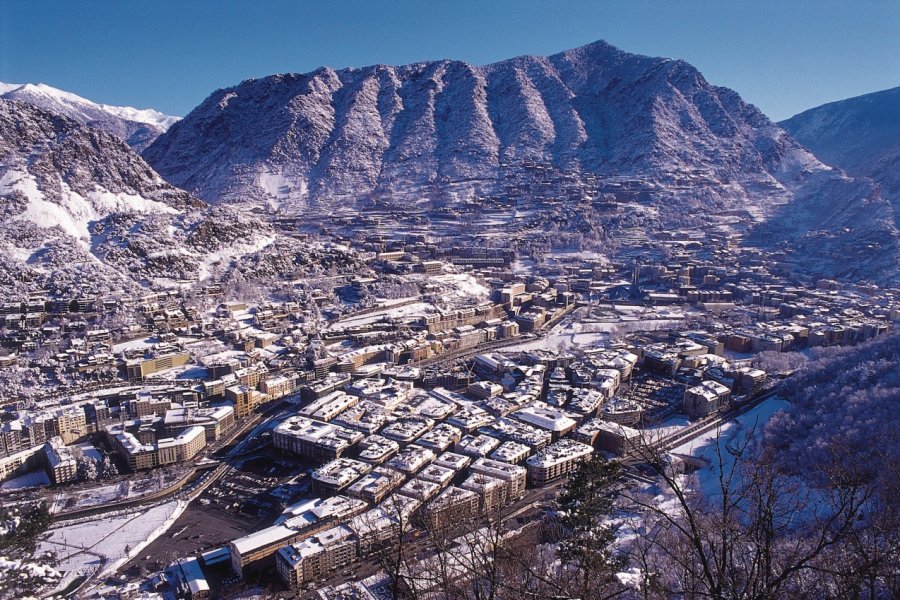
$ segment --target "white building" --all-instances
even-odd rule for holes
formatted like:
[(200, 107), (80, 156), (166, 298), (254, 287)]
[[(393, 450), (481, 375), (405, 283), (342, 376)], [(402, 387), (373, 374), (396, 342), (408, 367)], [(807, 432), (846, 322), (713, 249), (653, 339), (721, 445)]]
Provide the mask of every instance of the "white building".
[(277, 426), (273, 432), (273, 441), (276, 448), (283, 451), (320, 460), (331, 460), (340, 456), (364, 438), (364, 434), (358, 431), (351, 430), (332, 424), (315, 421), (299, 415), (294, 415)]
[(686, 390), (683, 401), (683, 409), (692, 418), (704, 417), (718, 411), (719, 409), (727, 404), (730, 398), (730, 389), (722, 384), (711, 380), (707, 380), (698, 385)]
[(312, 477), (314, 494), (331, 494), (340, 492), (350, 486), (353, 482), (372, 471), (372, 465), (364, 462), (343, 457), (327, 463), (312, 473)]
[(594, 451), (593, 447), (571, 439), (562, 439), (537, 453), (526, 461), (529, 477), (534, 484), (539, 486), (575, 471), (579, 463), (589, 459)]
[(306, 582), (316, 580), (330, 572), (352, 563), (357, 557), (357, 544), (354, 532), (344, 525), (339, 525), (279, 549), (276, 558), (276, 567), (280, 577), (288, 586), (297, 587)]
[(554, 441), (566, 435), (577, 427), (577, 422), (560, 409), (552, 407), (540, 402), (535, 403), (519, 410), (512, 414), (513, 418), (528, 424), (550, 432)]

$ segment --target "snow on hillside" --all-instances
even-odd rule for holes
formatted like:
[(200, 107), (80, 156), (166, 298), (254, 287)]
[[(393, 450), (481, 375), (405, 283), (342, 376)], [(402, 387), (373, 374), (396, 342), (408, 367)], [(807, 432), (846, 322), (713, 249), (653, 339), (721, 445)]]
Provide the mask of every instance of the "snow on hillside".
[(699, 489), (706, 497), (711, 498), (721, 495), (720, 473), (730, 474), (734, 468), (735, 456), (727, 450), (730, 445), (744, 443), (747, 436), (757, 439), (763, 434), (763, 429), (775, 413), (790, 406), (785, 399), (773, 397), (734, 419), (691, 440), (671, 450), (672, 455), (688, 455), (703, 462), (705, 466), (696, 471), (697, 484)]
[(821, 159), (852, 174), (863, 174), (887, 149), (900, 147), (900, 87), (826, 104), (810, 109), (781, 122), (780, 125)]
[(305, 74), (283, 74), (252, 80), (215, 92), (144, 151), (145, 158), (171, 183), (210, 201), (270, 201), (305, 209), (308, 201), (385, 192), (409, 193), (436, 185), (488, 189), (513, 172), (523, 183), (535, 175), (521, 164), (527, 160), (563, 170), (601, 175), (635, 175), (670, 182), (673, 177), (701, 175), (711, 183), (772, 185), (801, 178), (804, 171), (824, 168), (810, 154), (733, 91), (710, 85), (694, 67), (682, 61), (628, 54), (601, 41), (549, 57), (525, 56), (482, 67), (449, 60), (394, 66), (379, 65), (339, 70), (324, 68)]
[(40, 190), (37, 182), (31, 174), (15, 170), (10, 170), (0, 175), (0, 197), (15, 192), (20, 192), (27, 198), (28, 202), (23, 211), (13, 218), (17, 220), (27, 220), (42, 228), (58, 227), (87, 246), (90, 239), (89, 224), (114, 212), (149, 212), (177, 214), (177, 210), (160, 202), (146, 199), (136, 194), (116, 193), (97, 187), (85, 197), (71, 189), (65, 182), (59, 182), (60, 196), (56, 202), (48, 201)]
[[(768, 247), (802, 238), (804, 249), (791, 258), (823, 275), (883, 279), (885, 270), (870, 261), (850, 274), (840, 258), (868, 251), (867, 232), (877, 232), (876, 251), (888, 261), (900, 256), (896, 232), (885, 202), (863, 185), (844, 185), (839, 201), (818, 194), (829, 176), (834, 187), (842, 177), (732, 90), (711, 85), (698, 70), (684, 61), (635, 55), (599, 42), (547, 57), (524, 56), (481, 67), (449, 59), (401, 66), (378, 65), (337, 70), (325, 67), (303, 74), (277, 74), (216, 91), (141, 153), (168, 182), (212, 203), (267, 206), (285, 214), (318, 216), (323, 212), (364, 210), (373, 203), (404, 209), (429, 210), (502, 198), (522, 200), (475, 222), (487, 232), (518, 217), (542, 219), (541, 211), (570, 210), (580, 200), (597, 197), (596, 185), (627, 207), (622, 222), (652, 219), (654, 227), (701, 226), (723, 211), (742, 212), (761, 225), (772, 223), (759, 237)], [(827, 226), (813, 219), (791, 217), (794, 198), (816, 198)], [(575, 218), (561, 221), (561, 231), (579, 230), (587, 220)], [(879, 167), (886, 172), (898, 172), (899, 157)], [(897, 268), (885, 272), (889, 280)]]
[(167, 184), (128, 146), (103, 131), (97, 131), (28, 104), (0, 99), (0, 196), (3, 200), (0, 218), (6, 236), (0, 242), (0, 286), (17, 286), (22, 282), (55, 290), (90, 289), (119, 289), (142, 285), (148, 278), (165, 277), (172, 281), (197, 278), (197, 263), (230, 244), (231, 255), (257, 251), (261, 245), (243, 249), (231, 243), (239, 239), (272, 241), (268, 228), (227, 210), (207, 211), (204, 204)]
[(276, 240), (276, 236), (262, 235), (243, 243), (232, 244), (225, 248), (215, 251), (210, 252), (203, 257), (199, 264), (198, 275), (198, 279), (202, 281), (210, 277), (214, 267), (218, 266), (222, 268), (226, 267), (236, 259), (251, 254), (255, 253), (265, 248), (271, 244)]
[(882, 194), (892, 202), (895, 222), (900, 227), (900, 87), (890, 89), (823, 105), (806, 111), (780, 123), (792, 136), (811, 150), (820, 159), (857, 177), (868, 177), (880, 184)]
[[(154, 125), (164, 130), (179, 120), (179, 117), (165, 115), (153, 109), (140, 109), (124, 106), (116, 106), (95, 103), (73, 93), (64, 91), (41, 83), (20, 85), (0, 83), (0, 91), (5, 95), (10, 94), (6, 99), (22, 100), (26, 98), (33, 103), (46, 109), (50, 110), (53, 105), (65, 107), (65, 115), (84, 124), (102, 117), (102, 113), (108, 113), (130, 121)], [(39, 102), (37, 98), (43, 98), (44, 102)]]

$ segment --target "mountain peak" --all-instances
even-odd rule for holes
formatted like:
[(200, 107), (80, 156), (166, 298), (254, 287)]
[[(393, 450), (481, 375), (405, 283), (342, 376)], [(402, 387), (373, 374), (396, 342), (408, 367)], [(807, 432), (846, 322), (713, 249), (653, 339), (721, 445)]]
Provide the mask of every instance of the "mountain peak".
[[(804, 156), (804, 151), (731, 90), (712, 86), (687, 62), (628, 53), (602, 40), (547, 57), (523, 56), (479, 67), (448, 59), (393, 67), (384, 65), (336, 70), (325, 66), (306, 74), (278, 74), (217, 91), (146, 150), (144, 156), (167, 180), (210, 201), (262, 201), (301, 211), (308, 202), (329, 202), (344, 195), (359, 198), (372, 194), (415, 194), (426, 188), (451, 186), (465, 197), (497, 189), (509, 169), (535, 160), (554, 169), (595, 176), (626, 175), (663, 179), (701, 173), (712, 181), (759, 179), (775, 185), (785, 156)], [(807, 155), (797, 163), (813, 166), (814, 160)]]
[(627, 52), (612, 44), (602, 39), (582, 45), (578, 47), (562, 51), (550, 56), (553, 57), (559, 56), (605, 58), (627, 55), (632, 56), (642, 56)]
[(96, 103), (75, 94), (42, 83), (8, 84), (0, 83), (0, 98), (27, 103), (74, 120), (82, 124), (104, 130), (124, 140), (139, 151), (148, 145), (179, 119), (151, 109), (137, 109), (130, 107), (114, 106)]

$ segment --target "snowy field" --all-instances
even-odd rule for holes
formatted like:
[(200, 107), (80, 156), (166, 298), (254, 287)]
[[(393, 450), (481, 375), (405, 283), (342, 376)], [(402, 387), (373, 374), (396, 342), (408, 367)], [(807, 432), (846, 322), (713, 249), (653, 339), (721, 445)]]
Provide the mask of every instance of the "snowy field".
[(188, 364), (180, 367), (176, 367), (158, 372), (152, 375), (155, 379), (168, 380), (174, 381), (178, 379), (204, 379), (207, 375), (207, 371), (204, 367), (192, 364)]
[(55, 552), (58, 558), (58, 569), (64, 571), (93, 569), (101, 566), (105, 573), (111, 573), (130, 558), (134, 556), (155, 538), (164, 533), (186, 508), (186, 504), (180, 501), (173, 501), (143, 511), (108, 517), (99, 517), (80, 523), (49, 529), (47, 538), (39, 543), (36, 553)]
[(491, 290), (486, 286), (478, 282), (476, 278), (469, 274), (461, 273), (463, 274), (450, 274), (440, 275), (429, 277), (430, 281), (448, 286), (450, 298), (454, 296), (461, 298), (486, 298), (490, 296)]
[[(411, 317), (422, 316), (428, 313), (435, 312), (434, 306), (428, 303), (420, 302), (413, 302), (399, 306), (395, 306), (399, 301), (391, 301), (389, 305), (382, 309), (364, 314), (356, 317), (352, 316), (337, 321), (328, 329), (333, 330), (338, 330), (351, 327), (357, 327), (378, 322), (386, 317), (396, 319)], [(405, 301), (414, 300), (414, 298), (408, 298), (400, 300)]]
[(691, 456), (704, 462), (706, 466), (699, 469), (696, 474), (700, 489), (707, 497), (715, 497), (718, 491), (719, 457), (719, 446), (722, 450), (722, 467), (727, 474), (734, 465), (734, 456), (725, 450), (730, 442), (741, 443), (750, 432), (755, 437), (760, 435), (763, 427), (775, 413), (790, 406), (787, 401), (777, 397), (773, 397), (733, 420), (725, 423), (720, 427), (712, 430), (671, 450), (671, 454)]
[(50, 485), (50, 481), (45, 471), (40, 470), (9, 479), (5, 481), (0, 485), (0, 489), (5, 491), (22, 489), (30, 487), (46, 486)]
[(153, 347), (159, 341), (154, 337), (145, 337), (114, 344), (111, 351), (115, 354), (119, 354), (126, 351), (135, 350), (147, 350)]
[(552, 349), (562, 351), (572, 348), (594, 348), (602, 345), (609, 340), (610, 332), (615, 331), (615, 324), (603, 324), (595, 323), (571, 322), (564, 320), (553, 328), (545, 337), (507, 347), (503, 351), (523, 351), (543, 349)]
[(685, 316), (683, 312), (664, 310), (648, 312), (644, 307), (616, 307), (617, 314), (610, 314), (609, 320), (599, 320), (588, 318), (567, 318), (550, 330), (548, 334), (542, 338), (507, 347), (508, 351), (522, 351), (542, 349), (551, 349), (563, 351), (573, 348), (589, 349), (603, 346), (611, 339), (627, 332), (652, 331), (675, 326), (683, 320)]
[[(380, 304), (380, 309), (357, 316), (351, 316), (338, 320), (331, 326), (329, 330), (337, 330), (349, 327), (356, 327), (378, 322), (385, 318), (402, 319), (417, 317), (436, 312), (436, 307), (432, 304), (418, 301), (418, 295), (406, 298), (383, 300)], [(446, 274), (432, 276), (418, 276), (425, 282), (438, 285), (441, 289), (440, 297), (441, 301), (452, 305), (463, 299), (488, 299), (491, 290), (470, 274)]]
[(673, 435), (686, 428), (691, 424), (690, 420), (684, 415), (676, 415), (660, 423), (645, 428), (649, 440), (664, 438)]

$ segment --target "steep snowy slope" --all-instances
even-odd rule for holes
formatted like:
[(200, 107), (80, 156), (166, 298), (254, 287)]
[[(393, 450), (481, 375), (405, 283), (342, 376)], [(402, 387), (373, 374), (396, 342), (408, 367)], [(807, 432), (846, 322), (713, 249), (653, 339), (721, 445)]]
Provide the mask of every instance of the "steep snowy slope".
[(896, 284), (900, 281), (900, 235), (895, 224), (894, 209), (871, 180), (864, 178), (853, 178), (837, 173), (828, 173), (815, 176), (797, 190), (791, 203), (778, 208), (766, 222), (759, 224), (754, 232), (755, 239), (767, 247), (784, 251), (789, 262), (797, 263), (797, 271), (809, 277), (842, 277), (854, 280), (870, 280)]
[(226, 247), (231, 258), (258, 251), (275, 239), (269, 227), (232, 210), (209, 211), (202, 202), (164, 182), (131, 148), (114, 136), (24, 103), (0, 99), (0, 226), (5, 234), (0, 241), (0, 290), (7, 294), (16, 289), (89, 290), (93, 293), (198, 279), (208, 275), (209, 266), (219, 260), (224, 271), (230, 264), (222, 252)]
[(144, 156), (166, 180), (209, 201), (266, 201), (302, 211), (308, 202), (337, 204), (336, 198), (373, 194), (413, 194), (438, 186), (454, 185), (489, 191), (509, 174), (528, 179), (521, 166), (532, 160), (569, 172), (638, 177), (669, 183), (687, 177), (714, 185), (734, 183), (737, 197), (761, 188), (776, 189), (825, 166), (733, 91), (710, 85), (694, 67), (682, 61), (628, 54), (602, 42), (547, 57), (526, 56), (483, 67), (448, 60), (396, 67), (383, 65), (336, 71), (326, 67), (307, 74), (284, 74), (244, 82), (232, 88), (217, 91), (144, 151)]
[(25, 102), (59, 115), (65, 116), (85, 125), (104, 130), (127, 142), (130, 146), (140, 151), (146, 147), (173, 124), (178, 121), (178, 117), (168, 116), (151, 109), (139, 109), (98, 104), (74, 94), (43, 84), (8, 84), (0, 83), (0, 98)]
[(827, 104), (808, 110), (779, 124), (795, 138), (811, 150), (824, 162), (841, 168), (851, 175), (868, 177), (880, 184), (882, 193), (891, 200), (896, 218), (900, 218), (900, 87), (895, 88)]

